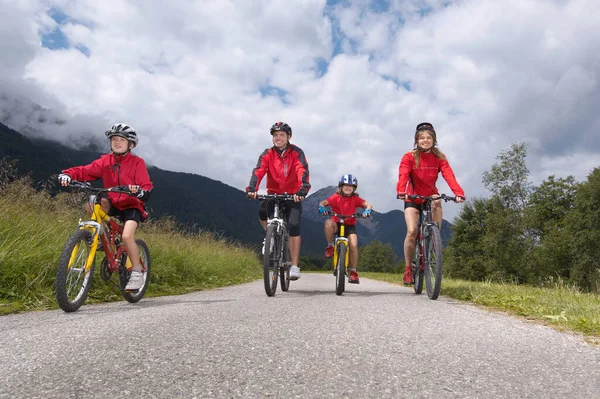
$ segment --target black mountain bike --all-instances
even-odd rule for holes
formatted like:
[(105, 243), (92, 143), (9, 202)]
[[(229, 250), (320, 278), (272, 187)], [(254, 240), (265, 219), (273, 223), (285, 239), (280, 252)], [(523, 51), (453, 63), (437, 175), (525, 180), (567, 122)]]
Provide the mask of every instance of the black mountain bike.
[(422, 294), (423, 282), (425, 276), (427, 290), (427, 294), (430, 299), (435, 300), (439, 297), (441, 288), (443, 259), (441, 234), (437, 223), (432, 220), (432, 211), (431, 207), (432, 201), (440, 199), (446, 202), (451, 201), (456, 202), (456, 197), (451, 197), (441, 193), (439, 196), (432, 196), (408, 195), (407, 199), (423, 199), (422, 209), (419, 213), (419, 217), (415, 250), (413, 261), (411, 265), (412, 269), (413, 282), (413, 286), (415, 294)]
[(264, 245), (263, 262), (263, 268), (264, 286), (266, 294), (270, 297), (275, 295), (277, 287), (278, 279), (281, 281), (281, 290), (288, 291), (290, 283), (290, 273), (291, 261), (289, 245), (289, 235), (285, 218), (285, 201), (293, 200), (295, 196), (291, 195), (268, 194), (266, 195), (257, 195), (256, 200), (267, 200), (273, 202), (273, 215), (268, 220)]

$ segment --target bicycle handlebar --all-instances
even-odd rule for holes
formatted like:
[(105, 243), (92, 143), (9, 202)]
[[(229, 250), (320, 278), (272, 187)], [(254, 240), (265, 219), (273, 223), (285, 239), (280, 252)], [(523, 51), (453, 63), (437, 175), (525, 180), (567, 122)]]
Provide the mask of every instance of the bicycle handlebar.
[(131, 192), (128, 186), (118, 186), (107, 188), (100, 188), (94, 187), (88, 182), (83, 182), (72, 180), (69, 185), (70, 186), (96, 192), (98, 193), (103, 192), (109, 192), (122, 193), (131, 195), (135, 196), (137, 193), (135, 194)]
[(354, 218), (366, 218), (369, 216), (363, 216), (363, 214), (359, 213), (357, 213), (349, 215), (342, 215), (331, 211), (328, 211), (322, 214), (324, 216), (328, 215), (335, 216), (341, 219)]
[[(432, 201), (440, 199), (445, 201), (446, 202), (450, 201), (457, 202), (457, 197), (455, 196), (449, 196), (445, 194), (440, 194), (438, 195), (431, 196), (411, 195), (406, 195), (407, 200), (408, 199), (421, 199), (425, 201)], [(396, 197), (399, 199), (399, 196)]]
[(286, 194), (257, 194), (256, 199), (257, 200), (265, 200), (270, 199), (287, 201), (285, 200), (294, 200), (294, 195)]

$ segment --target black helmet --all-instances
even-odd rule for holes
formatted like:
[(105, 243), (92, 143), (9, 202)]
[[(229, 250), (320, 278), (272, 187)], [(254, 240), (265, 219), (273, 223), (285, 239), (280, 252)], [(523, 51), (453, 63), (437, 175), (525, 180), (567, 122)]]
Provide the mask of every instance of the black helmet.
[(432, 135), (434, 140), (434, 146), (437, 142), (437, 140), (436, 133), (432, 124), (428, 122), (421, 122), (423, 123), (419, 123), (416, 127), (415, 134), (415, 145), (416, 143), (418, 138), (418, 134), (422, 131), (427, 131), (431, 132)]
[(292, 129), (287, 123), (279, 121), (281, 122), (276, 122), (270, 129), (270, 133), (272, 136), (275, 131), (285, 131), (290, 139), (292, 136)]

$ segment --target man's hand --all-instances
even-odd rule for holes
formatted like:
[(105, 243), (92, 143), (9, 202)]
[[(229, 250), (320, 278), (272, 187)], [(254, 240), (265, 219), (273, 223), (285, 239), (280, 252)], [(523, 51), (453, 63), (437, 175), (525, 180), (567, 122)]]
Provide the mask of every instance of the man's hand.
[(257, 198), (257, 193), (255, 192), (247, 192), (246, 194), (248, 198), (255, 199)]
[(296, 194), (295, 193), (293, 197), (295, 202), (301, 202), (305, 198), (304, 196), (300, 196)]
[(397, 198), (403, 200), (407, 199), (406, 198), (406, 193), (397, 193)]
[(459, 203), (464, 202), (466, 200), (465, 197), (461, 196), (456, 196), (456, 202)]

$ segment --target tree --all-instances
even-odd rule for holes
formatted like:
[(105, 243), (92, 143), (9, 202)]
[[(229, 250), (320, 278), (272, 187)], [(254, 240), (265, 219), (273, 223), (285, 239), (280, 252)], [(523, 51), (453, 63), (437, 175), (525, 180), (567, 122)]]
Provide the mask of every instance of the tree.
[(393, 249), (390, 243), (384, 244), (377, 240), (375, 240), (367, 245), (360, 248), (358, 266), (359, 270), (379, 272), (389, 272), (393, 270), (396, 261), (396, 257)]
[(526, 148), (524, 143), (513, 143), (510, 150), (502, 152), (495, 158), (501, 162), (493, 165), (490, 171), (483, 172), (483, 182), (486, 188), (500, 199), (502, 203), (506, 208), (516, 210), (523, 210), (526, 206), (532, 185), (528, 180), (529, 172), (525, 162), (527, 153)]
[(588, 176), (587, 181), (581, 184), (575, 195), (573, 210), (566, 216), (566, 221), (570, 235), (568, 239), (572, 240), (574, 263), (571, 272), (571, 281), (586, 290), (600, 293), (600, 168), (595, 168)]

